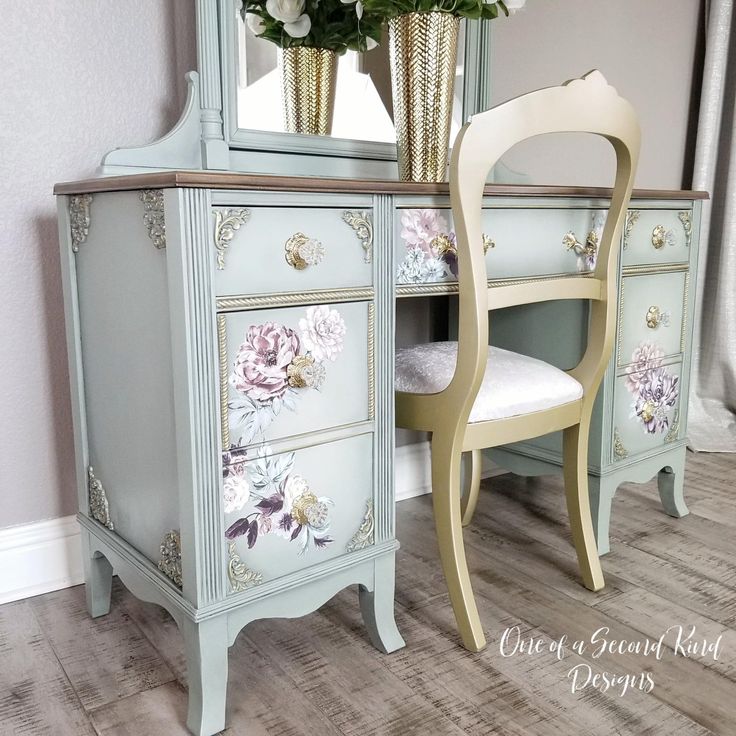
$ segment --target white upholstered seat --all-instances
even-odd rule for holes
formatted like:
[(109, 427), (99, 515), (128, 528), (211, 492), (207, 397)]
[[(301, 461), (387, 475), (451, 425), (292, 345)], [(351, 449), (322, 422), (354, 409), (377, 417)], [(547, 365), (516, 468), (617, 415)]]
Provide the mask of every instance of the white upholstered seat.
[[(583, 395), (583, 388), (579, 382), (561, 370), (543, 361), (503, 349), (489, 346), (485, 375), (469, 418), (470, 423), (506, 418), (547, 409), (580, 399)], [(424, 394), (437, 393), (448, 386), (455, 370), (457, 355), (457, 342), (437, 342), (411, 346), (397, 350), (396, 358), (395, 389), (401, 392)]]

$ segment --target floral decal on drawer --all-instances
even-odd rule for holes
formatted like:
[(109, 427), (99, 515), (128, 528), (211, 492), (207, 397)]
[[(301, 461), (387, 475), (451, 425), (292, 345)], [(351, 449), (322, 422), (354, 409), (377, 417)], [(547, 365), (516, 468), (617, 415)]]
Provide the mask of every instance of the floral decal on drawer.
[(642, 341), (632, 353), (632, 364), (626, 370), (626, 385), (633, 398), (631, 416), (640, 420), (646, 434), (666, 433), (670, 426), (669, 411), (675, 407), (679, 394), (679, 378), (662, 366), (664, 352), (657, 344)]
[(397, 272), (397, 282), (402, 284), (436, 282), (457, 277), (457, 256), (455, 234), (450, 231), (447, 221), (436, 209), (409, 209), (402, 212), (401, 220), (401, 237), (407, 249), (406, 255)]
[(298, 331), (288, 326), (272, 322), (249, 326), (235, 357), (229, 383), (237, 394), (236, 398), (228, 402), (230, 426), (242, 432), (235, 446), (249, 444), (257, 437), (263, 438), (265, 430), (284, 408), (295, 412), (299, 392), (308, 389), (319, 389), (326, 379), (325, 363), (335, 361), (343, 349), (347, 326), (338, 311), (325, 305), (307, 307), (306, 316), (299, 320)]
[(307, 553), (310, 548), (326, 548), (333, 540), (328, 535), (330, 524), (329, 512), (334, 503), (330, 498), (317, 495), (305, 478), (293, 472), (295, 457), (293, 452), (273, 456), (268, 446), (262, 446), (253, 458), (247, 458), (247, 450), (232, 450), (223, 454), (223, 489), (225, 514), (232, 514), (246, 507), (247, 513), (230, 525), (224, 535), (230, 541), (245, 535), (248, 548), (252, 549), (263, 535), (275, 535), (289, 542), (297, 542), (300, 556)]

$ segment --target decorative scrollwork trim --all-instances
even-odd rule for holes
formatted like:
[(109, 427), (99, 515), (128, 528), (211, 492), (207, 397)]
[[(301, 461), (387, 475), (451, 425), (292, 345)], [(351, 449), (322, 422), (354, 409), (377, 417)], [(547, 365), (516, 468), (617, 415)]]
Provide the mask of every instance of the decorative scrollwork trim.
[(164, 211), (164, 197), (163, 190), (143, 190), (139, 192), (139, 198), (144, 206), (144, 213), (143, 220), (148, 232), (149, 237), (157, 249), (166, 249), (166, 241)]
[(177, 587), (182, 588), (181, 548), (180, 535), (178, 530), (171, 530), (165, 535), (160, 547), (161, 558), (158, 563), (158, 569), (171, 580)]
[(369, 500), (366, 505), (366, 510), (361, 524), (359, 528), (348, 543), (346, 547), (347, 552), (357, 551), (373, 545), (374, 543), (374, 526), (373, 501)]
[(685, 235), (685, 242), (687, 248), (691, 245), (692, 235), (692, 220), (690, 211), (682, 211), (677, 214), (679, 219), (682, 224)]
[(637, 210), (629, 210), (626, 215), (625, 222), (623, 240), (623, 250), (627, 249), (629, 242), (632, 230), (639, 218), (641, 213)]
[(618, 429), (614, 429), (614, 454), (617, 459), (623, 459), (628, 457), (629, 453), (627, 449), (624, 445), (619, 434)]
[(679, 414), (679, 409), (676, 409), (674, 415), (672, 423), (667, 434), (664, 439), (664, 443), (670, 443), (676, 441), (678, 438), (680, 425)]
[(90, 212), (92, 198), (91, 194), (73, 195), (69, 201), (69, 210), (72, 251), (75, 253), (79, 252), (79, 246), (86, 241), (89, 231), (91, 221)]
[(88, 490), (89, 508), (90, 516), (111, 531), (114, 531), (114, 526), (111, 518), (108, 501), (105, 490), (101, 482), (94, 474), (93, 468), (91, 465), (88, 469)]
[(225, 270), (225, 253), (234, 237), (236, 232), (250, 219), (250, 211), (247, 209), (229, 209), (225, 210), (215, 209), (213, 212), (215, 220), (214, 237), (214, 241), (216, 252), (217, 270)]
[(227, 572), (232, 594), (244, 591), (249, 588), (262, 584), (263, 580), (262, 574), (253, 571), (248, 568), (237, 553), (236, 544), (233, 542), (228, 542), (228, 548), (229, 558)]
[(366, 211), (357, 212), (348, 211), (343, 212), (343, 219), (345, 223), (352, 227), (361, 243), (364, 250), (364, 263), (372, 263), (374, 232), (370, 213)]

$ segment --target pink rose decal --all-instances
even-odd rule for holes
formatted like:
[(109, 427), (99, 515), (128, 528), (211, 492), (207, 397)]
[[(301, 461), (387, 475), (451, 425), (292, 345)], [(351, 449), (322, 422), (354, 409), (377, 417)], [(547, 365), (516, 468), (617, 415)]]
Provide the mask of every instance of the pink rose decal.
[(449, 230), (447, 222), (437, 209), (407, 209), (402, 213), (401, 222), (401, 237), (409, 249), (416, 247), (422, 249), (429, 257), (437, 257), (431, 246), (433, 240), (440, 235), (448, 234)]
[(294, 331), (284, 326), (271, 322), (262, 325), (250, 326), (245, 336), (245, 340), (239, 349), (230, 379), (231, 385), (254, 401), (264, 403), (283, 397), (288, 387), (287, 367), (298, 354), (300, 347), (299, 339)]

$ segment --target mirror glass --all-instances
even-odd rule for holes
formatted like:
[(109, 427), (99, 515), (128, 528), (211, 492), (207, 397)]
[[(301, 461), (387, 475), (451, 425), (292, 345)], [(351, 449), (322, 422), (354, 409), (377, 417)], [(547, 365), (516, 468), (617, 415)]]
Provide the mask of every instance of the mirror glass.
[[(332, 132), (333, 137), (346, 139), (390, 143), (395, 143), (392, 110), (388, 42), (387, 33), (379, 47), (364, 54), (349, 52), (339, 57), (337, 84)], [(257, 37), (247, 27), (237, 12), (237, 127), (241, 129), (284, 133), (284, 124), (281, 98), (280, 51), (275, 44)], [(464, 21), (461, 26), (458, 48), (458, 58), (451, 139), (462, 124), (462, 101), (465, 36)]]

